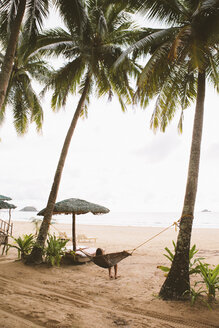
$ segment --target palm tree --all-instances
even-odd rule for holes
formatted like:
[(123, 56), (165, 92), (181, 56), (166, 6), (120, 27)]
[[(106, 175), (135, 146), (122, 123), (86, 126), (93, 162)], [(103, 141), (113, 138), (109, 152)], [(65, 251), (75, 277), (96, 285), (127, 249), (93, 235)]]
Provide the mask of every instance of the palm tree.
[(42, 19), (47, 16), (48, 12), (48, 0), (5, 0), (0, 2), (0, 15), (1, 19), (0, 26), (0, 41), (2, 38), (2, 26), (3, 30), (7, 29), (8, 38), (7, 39), (7, 47), (4, 56), (2, 60), (2, 64), (0, 74), (0, 112), (2, 109), (2, 105), (3, 105), (13, 65), (21, 25), (25, 14), (25, 18), (24, 29), (28, 32), (29, 36), (33, 41), (38, 33), (38, 29), (42, 27)]
[[(37, 131), (41, 130), (43, 119), (43, 111), (37, 95), (33, 89), (31, 81), (33, 79), (41, 83), (45, 83), (50, 73), (49, 66), (40, 58), (39, 54), (34, 54), (30, 49), (26, 51), (29, 39), (24, 31), (20, 31), (19, 37), (15, 53), (14, 61), (4, 102), (2, 106), (2, 110), (0, 112), (0, 124), (2, 124), (5, 116), (6, 107), (10, 107), (13, 111), (14, 125), (18, 135), (21, 135), (27, 132), (29, 123), (35, 122)], [(3, 53), (0, 53), (0, 68), (4, 57)], [(5, 36), (5, 40), (3, 43), (3, 47), (7, 48), (7, 39)]]
[(86, 115), (90, 95), (91, 95), (94, 89), (99, 97), (107, 93), (110, 100), (114, 93), (117, 95), (122, 108), (125, 112), (126, 107), (126, 103), (131, 103), (133, 92), (129, 82), (129, 77), (138, 75), (139, 69), (132, 60), (126, 59), (116, 72), (113, 68), (113, 64), (117, 58), (121, 55), (123, 46), (127, 46), (136, 41), (139, 36), (139, 32), (132, 23), (129, 16), (125, 11), (123, 5), (112, 5), (109, 1), (95, 0), (87, 0), (83, 5), (81, 1), (77, 1), (77, 6), (73, 6), (76, 2), (62, 0), (64, 1), (57, 1), (60, 11), (69, 31), (66, 31), (60, 28), (48, 31), (41, 35), (38, 41), (37, 47), (41, 47), (40, 53), (49, 55), (53, 54), (65, 56), (67, 62), (51, 78), (47, 88), (52, 88), (54, 91), (52, 99), (52, 107), (55, 108), (65, 105), (68, 94), (79, 90), (80, 98), (70, 126), (66, 136), (56, 171), (51, 191), (48, 199), (46, 211), (44, 217), (37, 240), (37, 244), (27, 262), (37, 262), (42, 260), (42, 252), (48, 232), (54, 206), (57, 197), (61, 176), (71, 139), (75, 129), (78, 120), (81, 115)]
[(182, 132), (184, 110), (195, 100), (196, 104), (187, 183), (178, 236), (175, 255), (170, 271), (160, 291), (160, 296), (164, 299), (182, 299), (186, 290), (190, 290), (189, 265), (189, 252), (198, 180), (203, 120), (206, 79), (219, 91), (219, 53), (218, 49), (219, 39), (219, 0), (179, 0), (175, 1), (151, 0), (138, 0), (137, 5), (141, 4), (141, 10), (147, 13), (149, 18), (158, 19), (171, 27), (156, 29), (146, 29), (144, 38), (131, 46), (117, 61), (117, 66), (132, 50), (137, 55), (143, 52), (151, 55), (144, 68), (138, 82), (138, 89), (134, 98), (142, 103), (145, 107), (152, 98), (157, 97), (156, 105), (151, 120), (151, 126), (155, 130), (159, 128), (164, 132), (168, 124), (174, 116), (177, 109), (181, 107), (181, 115), (178, 128)]

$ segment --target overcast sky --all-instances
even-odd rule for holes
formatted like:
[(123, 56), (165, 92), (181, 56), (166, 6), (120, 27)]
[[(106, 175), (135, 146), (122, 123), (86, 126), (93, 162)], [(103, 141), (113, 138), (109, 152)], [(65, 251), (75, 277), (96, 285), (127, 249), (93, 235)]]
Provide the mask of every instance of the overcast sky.
[[(154, 102), (145, 111), (137, 107), (130, 107), (126, 113), (122, 112), (118, 102), (115, 97), (112, 102), (108, 102), (107, 98), (99, 100), (92, 98), (87, 119), (78, 122), (69, 151), (63, 173), (59, 191), (57, 201), (72, 197), (84, 199), (104, 205), (114, 211), (181, 211), (183, 203), (187, 175), (194, 111), (195, 105), (186, 110), (184, 124), (184, 133), (180, 136), (177, 131), (178, 115), (164, 134), (159, 132), (155, 135), (149, 127)], [(31, 205), (41, 209), (46, 205), (63, 142), (79, 98), (75, 96), (70, 96), (66, 107), (57, 113), (53, 113), (50, 107), (50, 97), (48, 93), (42, 103), (44, 110), (44, 118), (43, 131), (41, 135), (36, 133), (34, 124), (30, 125), (28, 134), (23, 137), (18, 137), (12, 123), (10, 108), (7, 109), (7, 118), (0, 130), (1, 141), (0, 145), (1, 159), (0, 163), (1, 177), (1, 187), (0, 194), (11, 196), (13, 202), (18, 208)], [(218, 172), (219, 162), (219, 136), (218, 132), (219, 112), (219, 98), (213, 89), (208, 88), (206, 96), (204, 124), (200, 172), (196, 207), (197, 211), (207, 208), (213, 211), (219, 211), (219, 176)]]

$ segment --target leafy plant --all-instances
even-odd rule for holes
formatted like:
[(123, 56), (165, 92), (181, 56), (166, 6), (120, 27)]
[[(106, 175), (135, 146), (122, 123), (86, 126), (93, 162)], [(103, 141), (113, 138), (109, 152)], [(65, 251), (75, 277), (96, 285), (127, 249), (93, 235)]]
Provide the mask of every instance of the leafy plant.
[(18, 258), (24, 259), (30, 253), (32, 249), (35, 244), (35, 236), (32, 234), (25, 234), (21, 237), (20, 235), (18, 238), (11, 237), (14, 239), (14, 244), (8, 244), (9, 248), (16, 248), (18, 252)]
[(54, 235), (48, 235), (47, 243), (47, 247), (45, 249), (46, 262), (53, 266), (58, 265), (56, 266), (60, 266), (60, 262), (62, 257), (65, 253), (66, 247), (65, 249), (66, 243), (70, 240), (64, 240), (60, 238), (56, 238), (56, 236)]
[[(199, 273), (199, 271), (200, 271), (198, 262), (204, 259), (205, 258), (194, 258), (194, 255), (199, 251), (196, 249), (196, 245), (194, 244), (191, 248), (189, 252), (189, 274)], [(166, 258), (172, 262), (175, 254), (176, 246), (175, 242), (172, 239), (172, 243), (174, 248), (174, 253), (167, 247), (165, 247), (167, 254), (163, 254)], [(170, 267), (166, 266), (158, 266), (156, 267), (167, 273), (170, 271)]]
[(219, 265), (217, 265), (214, 269), (210, 268), (209, 264), (203, 263), (200, 260), (199, 263), (200, 274), (203, 279), (204, 280), (199, 282), (204, 282), (207, 289), (208, 302), (214, 299), (215, 299), (216, 294), (216, 290), (219, 290)]
[[(200, 287), (199, 286), (198, 290), (194, 290), (196, 289), (191, 287), (189, 291), (188, 289), (184, 294), (184, 295), (189, 294), (189, 295), (191, 298), (191, 305), (193, 306), (197, 299), (201, 297), (204, 294), (206, 294), (206, 291), (202, 289), (204, 288)], [(195, 287), (198, 283), (196, 282), (194, 286)]]
[[(209, 303), (202, 297), (204, 293), (205, 294), (206, 294), (206, 290), (205, 290), (201, 287), (198, 288), (198, 290), (194, 290), (196, 289), (191, 287), (189, 291), (188, 289), (184, 294), (184, 295), (189, 294), (191, 302), (191, 306), (193, 306), (197, 300), (198, 299), (203, 303), (210, 309), (208, 310), (212, 310), (212, 309)], [(196, 282), (194, 286), (195, 288), (196, 286), (199, 282)]]

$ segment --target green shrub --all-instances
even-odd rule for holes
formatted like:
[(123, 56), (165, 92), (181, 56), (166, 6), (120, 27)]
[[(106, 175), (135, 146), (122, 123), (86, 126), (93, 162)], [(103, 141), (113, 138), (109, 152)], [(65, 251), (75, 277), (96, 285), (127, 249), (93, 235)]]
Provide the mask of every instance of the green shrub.
[[(199, 290), (195, 290), (195, 288), (190, 287), (190, 290), (186, 291), (185, 294), (189, 294), (191, 299), (191, 305), (195, 305), (194, 304), (198, 298), (205, 304), (206, 304), (211, 311), (212, 308), (210, 304), (213, 300), (215, 300), (216, 295), (216, 291), (219, 290), (219, 265), (212, 269), (209, 264), (200, 262), (199, 260), (199, 273), (202, 278), (202, 280), (200, 281), (196, 281), (194, 285), (194, 287), (195, 287), (200, 284), (205, 284), (206, 288), (206, 291), (202, 286), (197, 289)], [(206, 299), (200, 297), (204, 294), (207, 295), (207, 301)]]
[(199, 260), (199, 264), (200, 274), (202, 278), (202, 282), (201, 280), (200, 283), (204, 283), (207, 289), (207, 293), (208, 299), (209, 302), (215, 299), (216, 294), (216, 290), (219, 290), (219, 265), (218, 265), (214, 268), (210, 268), (209, 264), (200, 262)]
[[(200, 271), (199, 264), (198, 264), (200, 260), (202, 260), (205, 258), (194, 258), (194, 255), (199, 251), (196, 249), (196, 245), (194, 244), (191, 248), (189, 252), (189, 274), (199, 273)], [(165, 247), (167, 254), (162, 254), (172, 263), (175, 253), (176, 249), (176, 245), (174, 241), (172, 241), (172, 242), (174, 249), (174, 253), (170, 251), (171, 250), (167, 247)], [(167, 273), (170, 271), (170, 267), (166, 266), (158, 266), (156, 267)]]
[(198, 298), (199, 298), (205, 303), (201, 298), (202, 295), (207, 293), (206, 292), (202, 287), (200, 287), (196, 290), (195, 288), (198, 283), (196, 282), (193, 289), (193, 287), (192, 287), (184, 293), (184, 295), (189, 294), (191, 302), (192, 307)]
[(11, 248), (16, 248), (18, 252), (18, 258), (24, 259), (32, 250), (35, 243), (35, 236), (32, 234), (25, 234), (21, 237), (20, 235), (18, 238), (11, 237), (14, 239), (14, 244), (8, 244), (8, 247)]
[(45, 249), (45, 256), (46, 262), (53, 266), (56, 266), (54, 265), (60, 266), (60, 262), (63, 255), (65, 254), (66, 248), (65, 249), (66, 243), (70, 240), (64, 240), (60, 238), (56, 238), (56, 236), (54, 235), (49, 235), (47, 241), (47, 246)]

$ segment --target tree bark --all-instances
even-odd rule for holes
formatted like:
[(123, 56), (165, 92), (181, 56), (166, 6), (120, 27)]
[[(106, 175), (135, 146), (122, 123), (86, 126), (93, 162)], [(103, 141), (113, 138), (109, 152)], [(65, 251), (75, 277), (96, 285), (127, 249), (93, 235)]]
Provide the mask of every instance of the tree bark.
[(15, 54), (16, 49), (19, 35), (20, 29), (24, 15), (26, 6), (26, 0), (20, 0), (18, 7), (17, 14), (12, 24), (12, 25), (9, 38), (7, 47), (2, 66), (0, 74), (0, 111), (4, 102), (6, 93), (8, 86), (9, 81), (13, 66)]
[(48, 233), (49, 228), (53, 212), (54, 207), (56, 200), (61, 179), (62, 172), (64, 167), (65, 161), (70, 144), (77, 122), (84, 104), (89, 87), (90, 81), (90, 77), (88, 74), (85, 84), (84, 89), (75, 112), (70, 126), (65, 139), (59, 160), (55, 174), (53, 183), (48, 200), (47, 205), (45, 212), (44, 218), (41, 225), (37, 239), (36, 244), (33, 249), (31, 253), (28, 257), (26, 261), (27, 264), (37, 264), (42, 262), (43, 250)]
[(189, 261), (189, 256), (190, 244), (193, 220), (194, 210), (195, 205), (198, 182), (200, 155), (201, 144), (203, 125), (205, 91), (205, 72), (199, 72), (198, 77), (198, 86), (193, 131), (192, 141), (190, 155), (187, 183), (181, 220), (180, 221), (180, 228), (178, 236), (175, 255), (168, 275), (164, 283), (161, 288), (159, 295), (162, 299), (169, 299), (176, 300), (183, 299), (186, 291), (190, 291)]

